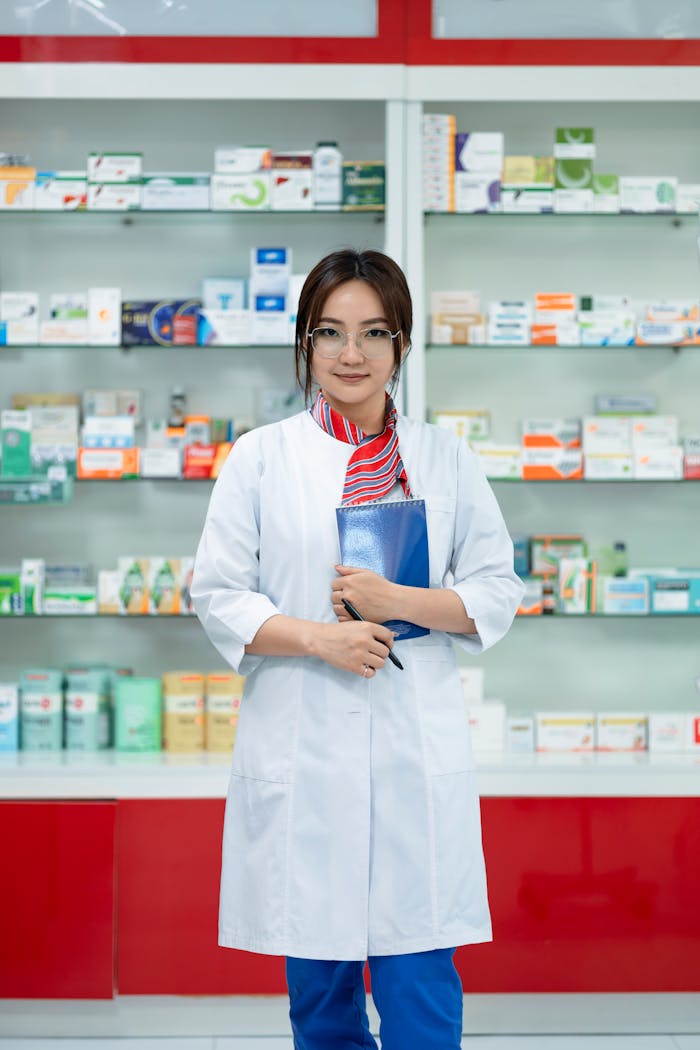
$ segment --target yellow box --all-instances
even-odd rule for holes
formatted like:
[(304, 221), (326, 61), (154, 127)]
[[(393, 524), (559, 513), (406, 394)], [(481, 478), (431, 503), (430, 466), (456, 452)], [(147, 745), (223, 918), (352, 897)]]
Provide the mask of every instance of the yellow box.
[(166, 751), (193, 752), (204, 750), (204, 675), (198, 672), (181, 671), (179, 672), (168, 672), (162, 676), (163, 696), (163, 746)]
[(205, 689), (206, 731), (206, 750), (231, 752), (234, 745), (239, 713), (244, 688), (245, 678), (232, 672), (220, 672), (207, 675)]

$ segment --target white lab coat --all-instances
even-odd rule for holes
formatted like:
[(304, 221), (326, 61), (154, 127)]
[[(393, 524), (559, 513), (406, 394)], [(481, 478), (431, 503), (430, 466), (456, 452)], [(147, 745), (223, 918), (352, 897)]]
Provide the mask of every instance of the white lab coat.
[[(316, 621), (335, 622), (330, 587), (340, 558), (335, 514), (353, 446), (332, 438), (306, 412), (255, 430), (237, 440), (215, 485), (195, 562), (192, 593), (195, 609), (211, 641), (231, 666), (248, 676), (238, 724), (224, 826), (218, 943), (258, 953), (320, 959), (359, 960), (371, 955), (403, 954), (491, 940), (479, 805), (466, 711), (450, 635), (438, 631), (395, 645), (404, 672), (389, 663), (370, 680), (333, 668), (318, 658), (245, 656), (244, 647), (268, 618), (277, 613)], [(478, 635), (454, 637), (468, 652), (476, 654), (498, 641), (510, 626), (523, 589), (513, 569), (513, 549), (499, 509), (474, 453), (463, 440), (431, 425), (399, 417), (399, 445), (413, 495), (426, 499), (429, 535), (430, 586), (454, 588), (477, 625)]]

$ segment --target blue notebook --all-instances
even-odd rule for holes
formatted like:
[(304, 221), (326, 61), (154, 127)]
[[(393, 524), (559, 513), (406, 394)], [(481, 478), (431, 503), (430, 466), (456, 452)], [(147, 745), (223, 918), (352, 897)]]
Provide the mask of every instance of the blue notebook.
[[(409, 499), (383, 503), (377, 502), (337, 507), (336, 511), (342, 564), (371, 570), (391, 581), (402, 585), (427, 588), (429, 584), (429, 562), (426, 512), (424, 500)], [(392, 620), (383, 624), (396, 634), (397, 640), (421, 637), (430, 634), (430, 629), (400, 620)]]

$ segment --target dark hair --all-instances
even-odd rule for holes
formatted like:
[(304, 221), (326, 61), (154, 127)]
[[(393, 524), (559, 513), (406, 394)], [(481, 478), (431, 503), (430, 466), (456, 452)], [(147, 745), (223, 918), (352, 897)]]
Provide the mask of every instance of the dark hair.
[(308, 334), (317, 324), (329, 295), (346, 282), (357, 279), (368, 283), (381, 299), (387, 320), (393, 332), (400, 331), (401, 337), (393, 341), (394, 368), (390, 378), (392, 391), (398, 380), (402, 359), (402, 350), (410, 347), (412, 323), (412, 303), (405, 275), (399, 266), (388, 256), (378, 251), (370, 250), (360, 252), (352, 249), (342, 249), (331, 253), (320, 260), (308, 275), (301, 292), (298, 306), (295, 339), (295, 365), (297, 382), (304, 391), (307, 404), (311, 401), (313, 351), (308, 340)]

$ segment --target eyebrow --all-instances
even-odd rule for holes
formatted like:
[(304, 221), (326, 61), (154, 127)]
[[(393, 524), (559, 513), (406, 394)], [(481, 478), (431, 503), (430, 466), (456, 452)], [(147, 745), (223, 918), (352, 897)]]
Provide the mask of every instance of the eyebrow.
[[(381, 322), (388, 323), (386, 317), (376, 317), (361, 321), (360, 324), (365, 325), (373, 324)], [(322, 316), (319, 320), (319, 322), (328, 322), (341, 325), (345, 323), (342, 320), (326, 316)]]

